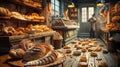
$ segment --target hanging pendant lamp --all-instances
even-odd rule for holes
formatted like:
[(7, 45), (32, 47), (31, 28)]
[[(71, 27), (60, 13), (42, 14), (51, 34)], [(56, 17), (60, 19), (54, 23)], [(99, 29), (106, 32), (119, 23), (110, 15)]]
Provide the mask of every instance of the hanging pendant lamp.
[(71, 0), (68, 4), (68, 8), (74, 8), (75, 7), (73, 2)]
[(98, 7), (102, 7), (104, 4), (102, 2), (98, 2), (97, 5)]

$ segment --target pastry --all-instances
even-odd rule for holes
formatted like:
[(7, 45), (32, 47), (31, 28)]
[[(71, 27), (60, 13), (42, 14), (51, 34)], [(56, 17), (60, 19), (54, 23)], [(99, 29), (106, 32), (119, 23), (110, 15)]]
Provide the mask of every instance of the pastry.
[(72, 51), (68, 49), (67, 51), (66, 49), (66, 53), (71, 53)]
[(90, 52), (94, 50), (92, 48), (88, 48), (88, 52)]
[(66, 45), (62, 48), (66, 49), (70, 49), (71, 47), (68, 45)]
[(98, 61), (102, 60), (102, 58), (96, 58), (97, 62)]
[(73, 54), (74, 56), (78, 56), (82, 54), (81, 53), (80, 51), (74, 51)]
[(33, 48), (28, 50), (27, 49), (25, 56), (24, 55), (23, 60), (28, 61), (36, 60), (37, 59), (41, 58), (47, 54), (46, 51), (46, 50), (43, 46), (39, 45), (38, 47), (38, 45)]
[(17, 12), (10, 12), (12, 13), (12, 17), (20, 19), (25, 20), (24, 16), (21, 14)]
[(47, 55), (48, 53), (48, 55), (52, 53), (54, 51), (52, 46), (50, 44), (44, 43), (40, 43), (42, 44), (36, 45), (32, 48), (26, 51), (26, 53), (23, 59), (26, 61), (29, 61), (38, 59), (43, 57)]
[(20, 43), (19, 46), (20, 48), (26, 51), (34, 47), (35, 45), (31, 40), (27, 39), (23, 39)]
[(105, 45), (101, 44), (98, 46), (102, 47)]
[(107, 54), (108, 52), (107, 48), (106, 50), (105, 48), (103, 51), (103, 54)]
[(3, 29), (4, 35), (9, 35), (9, 36), (13, 35), (16, 31), (12, 26), (7, 26), (9, 27), (4, 27)]
[(98, 65), (98, 67), (108, 67), (106, 63), (104, 62), (100, 62)]
[(93, 57), (97, 57), (97, 53), (93, 51), (92, 51), (90, 55)]
[(79, 62), (78, 65), (78, 67), (88, 67), (88, 63), (86, 62)]
[(80, 51), (82, 52), (86, 52), (86, 49), (84, 48)]
[(74, 44), (77, 44), (77, 41), (73, 41), (70, 43)]
[(17, 49), (10, 49), (9, 54), (12, 58), (23, 58), (24, 54), (25, 56), (25, 51), (23, 49), (19, 48)]
[(24, 54), (25, 56), (25, 51), (23, 49), (19, 48), (20, 49), (16, 49), (16, 53), (19, 58), (23, 58)]
[(11, 14), (11, 13), (8, 9), (1, 7), (0, 8), (0, 16), (10, 16)]
[(75, 48), (77, 49), (81, 49), (83, 48), (79, 45), (75, 45)]
[(80, 62), (87, 62), (87, 60), (86, 56), (81, 56), (80, 58)]
[(100, 47), (96, 47), (95, 51), (101, 51), (103, 49)]

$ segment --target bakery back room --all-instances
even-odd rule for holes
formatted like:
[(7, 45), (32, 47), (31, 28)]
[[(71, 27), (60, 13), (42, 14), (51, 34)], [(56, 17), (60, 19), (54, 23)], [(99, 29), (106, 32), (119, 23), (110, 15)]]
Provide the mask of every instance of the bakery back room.
[(120, 67), (120, 1), (118, 0), (0, 0), (0, 67)]

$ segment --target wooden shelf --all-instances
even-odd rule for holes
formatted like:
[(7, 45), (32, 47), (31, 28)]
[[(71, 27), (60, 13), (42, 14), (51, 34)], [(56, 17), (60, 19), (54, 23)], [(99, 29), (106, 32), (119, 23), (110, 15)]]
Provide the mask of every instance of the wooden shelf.
[(50, 36), (54, 34), (56, 32), (54, 31), (47, 31), (49, 32), (44, 32), (32, 34), (21, 35), (11, 36), (0, 36), (0, 40), (5, 39), (6, 39), (6, 42), (10, 41), (12, 43), (13, 42), (17, 42), (22, 40), (23, 39), (27, 39), (25, 38), (29, 39), (33, 39), (43, 37)]
[(42, 4), (41, 7), (36, 6), (38, 5), (34, 6), (33, 4), (28, 3), (18, 0), (7, 0), (9, 1), (16, 4), (24, 6), (37, 10), (41, 10), (42, 8)]
[(37, 23), (41, 22), (39, 23), (44, 22), (44, 19), (36, 20), (30, 20), (18, 18), (12, 17), (0, 17), (0, 19), (12, 20), (16, 20), (28, 22), (39, 22)]

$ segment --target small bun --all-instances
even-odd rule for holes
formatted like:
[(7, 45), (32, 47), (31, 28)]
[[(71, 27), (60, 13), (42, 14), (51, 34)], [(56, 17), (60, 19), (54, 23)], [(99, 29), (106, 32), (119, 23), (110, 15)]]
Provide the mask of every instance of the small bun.
[(16, 50), (14, 49), (10, 49), (9, 54), (12, 58), (17, 58)]
[(78, 56), (82, 54), (81, 53), (80, 51), (74, 51), (73, 54), (74, 56)]
[(78, 67), (88, 67), (88, 63), (86, 62), (79, 62), (78, 65)]
[(80, 58), (80, 62), (87, 62), (87, 60), (86, 56), (81, 56)]
[(68, 49), (67, 51), (66, 49), (66, 53), (71, 53), (72, 51)]
[(92, 58), (93, 57), (97, 57), (97, 53), (93, 51), (91, 53)]
[(25, 56), (25, 51), (23, 49), (19, 48), (20, 49), (16, 49), (16, 53), (19, 58), (23, 58), (24, 54)]
[(70, 49), (71, 47), (68, 45), (66, 45), (62, 48), (66, 49)]
[(106, 63), (104, 62), (100, 62), (98, 65), (98, 67), (108, 67)]

